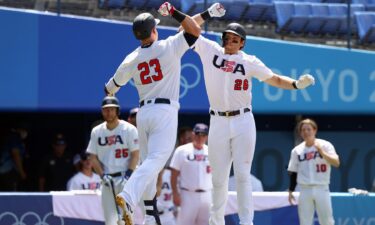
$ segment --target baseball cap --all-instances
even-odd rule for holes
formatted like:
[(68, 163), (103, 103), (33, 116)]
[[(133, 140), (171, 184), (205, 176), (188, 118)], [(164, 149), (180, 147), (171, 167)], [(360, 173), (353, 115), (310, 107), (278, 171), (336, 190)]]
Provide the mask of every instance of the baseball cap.
[(56, 145), (65, 145), (66, 143), (66, 141), (63, 135), (62, 134), (58, 134), (54, 137), (53, 142), (53, 144)]
[(159, 19), (155, 19), (153, 15), (149, 13), (142, 13), (135, 17), (135, 18), (133, 22), (133, 32), (136, 38), (136, 39), (141, 40), (145, 39), (149, 37), (150, 37), (152, 29), (158, 24), (159, 24), (160, 20)]
[(129, 115), (130, 117), (135, 116), (136, 116), (137, 112), (138, 114), (139, 109), (140, 108), (136, 107), (134, 108), (133, 108), (129, 111)]
[(73, 160), (73, 164), (77, 164), (78, 163), (82, 160), (83, 161), (88, 159), (89, 154), (85, 152), (80, 152), (82, 153), (78, 153), (74, 156)]
[(199, 123), (195, 125), (193, 129), (193, 132), (196, 134), (201, 134), (206, 135), (208, 134), (208, 130), (209, 130), (207, 125), (202, 123)]

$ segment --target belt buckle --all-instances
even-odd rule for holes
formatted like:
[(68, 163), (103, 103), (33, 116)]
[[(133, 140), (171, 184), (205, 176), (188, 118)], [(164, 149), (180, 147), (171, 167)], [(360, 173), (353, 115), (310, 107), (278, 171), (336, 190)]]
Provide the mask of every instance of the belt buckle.
[(229, 117), (230, 115), (230, 111), (225, 111), (224, 114), (225, 112), (225, 117)]

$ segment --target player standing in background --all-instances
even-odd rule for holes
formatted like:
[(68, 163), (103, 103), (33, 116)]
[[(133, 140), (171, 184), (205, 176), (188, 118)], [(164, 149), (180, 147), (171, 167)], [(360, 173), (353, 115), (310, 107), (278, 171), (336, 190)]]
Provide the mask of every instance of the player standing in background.
[[(176, 223), (177, 208), (174, 205), (172, 196), (171, 177), (171, 169), (169, 166), (174, 153), (174, 151), (168, 160), (166, 164), (167, 166), (159, 173), (158, 180), (157, 189), (159, 194), (157, 199), (158, 203), (157, 204), (159, 212), (160, 219), (162, 224), (168, 224), (175, 225)], [(192, 142), (192, 132), (193, 134), (192, 128), (188, 126), (179, 127), (178, 131), (176, 147)], [(167, 209), (167, 213), (165, 213), (165, 209)]]
[[(209, 217), (209, 210), (211, 203), (211, 195), (212, 183), (211, 170), (208, 159), (208, 148), (206, 144), (208, 132), (208, 126), (201, 123), (199, 123), (194, 126), (193, 131), (192, 142), (181, 146), (177, 148), (172, 158), (171, 164), (172, 174), (171, 180), (173, 195), (173, 201), (176, 206), (180, 206), (180, 210), (177, 217), (177, 225), (207, 225)], [(180, 185), (178, 188), (177, 181), (180, 177)]]
[(132, 78), (139, 94), (140, 108), (137, 114), (137, 126), (139, 133), (141, 156), (142, 163), (125, 185), (123, 190), (117, 197), (117, 204), (122, 207), (124, 220), (126, 225), (132, 225), (132, 211), (143, 197), (146, 209), (145, 224), (160, 224), (156, 204), (156, 189), (158, 174), (166, 163), (174, 148), (178, 121), (179, 97), (181, 58), (186, 51), (192, 46), (200, 35), (201, 29), (193, 19), (174, 8), (170, 3), (166, 2), (159, 7), (159, 13), (164, 16), (170, 15), (180, 23), (185, 31), (176, 34), (164, 40), (159, 41), (156, 25), (160, 22), (149, 13), (142, 13), (133, 20), (133, 31), (136, 38), (141, 41), (141, 46), (128, 55), (121, 64), (112, 78), (107, 82), (105, 90), (108, 95), (113, 95)]
[(28, 135), (27, 125), (19, 123), (14, 126), (10, 130), (7, 134), (0, 136), (0, 192), (20, 191), (20, 182), (26, 179), (27, 175), (24, 166), (24, 158), (26, 151), (24, 142)]
[[(240, 50), (245, 46), (246, 32), (240, 24), (230, 23), (222, 33), (222, 46), (215, 42), (205, 38), (201, 35), (196, 42), (194, 50), (198, 53), (202, 61), (206, 88), (210, 104), (210, 130), (208, 139), (210, 163), (212, 167), (213, 189), (213, 204), (211, 208), (210, 225), (224, 225), (224, 215), (228, 192), (228, 183), (230, 168), (233, 160), (235, 180), (236, 178), (238, 211), (241, 224), (248, 225), (252, 224), (254, 214), (250, 172), (255, 148), (256, 136), (255, 122), (253, 117), (251, 100), (252, 78), (254, 77), (272, 86), (284, 89), (303, 89), (314, 83), (314, 79), (310, 74), (303, 75), (297, 80), (274, 73), (256, 57)], [(201, 26), (210, 16), (210, 9), (193, 17)], [(224, 16), (225, 9), (220, 5), (217, 10)]]
[(120, 107), (118, 99), (114, 97), (106, 96), (102, 102), (102, 116), (105, 121), (92, 129), (90, 141), (86, 152), (90, 154), (89, 158), (93, 165), (94, 169), (102, 178), (102, 203), (106, 225), (114, 225), (118, 219), (117, 211), (113, 191), (117, 194), (121, 191), (125, 183), (137, 166), (139, 159), (138, 135), (137, 130), (134, 126), (127, 122), (119, 119)]
[(311, 225), (313, 222), (314, 213), (316, 209), (320, 225), (333, 225), (334, 223), (329, 187), (331, 170), (331, 165), (335, 167), (339, 167), (340, 163), (339, 157), (336, 152), (334, 146), (329, 142), (325, 140), (316, 138), (318, 128), (316, 122), (311, 119), (304, 119), (299, 123), (298, 128), (300, 134), (303, 139), (302, 143), (298, 145), (292, 150), (288, 168), (290, 176), (289, 201), (292, 205), (295, 201), (293, 194), (293, 192), (298, 182), (300, 190), (300, 194), (298, 202), (298, 212), (300, 225)]
[(176, 223), (176, 219), (175, 215), (176, 209), (174, 206), (172, 195), (171, 176), (171, 169), (168, 167), (164, 169), (163, 170), (159, 175), (161, 180), (160, 183), (160, 193), (158, 197), (157, 198), (157, 206), (160, 219), (162, 225), (175, 225)]
[(92, 163), (88, 158), (88, 156), (86, 153), (82, 154), (82, 153), (78, 155), (79, 159), (79, 162), (77, 163), (78, 171), (68, 182), (67, 185), (67, 189), (68, 191), (75, 190), (95, 190), (100, 188), (100, 185), (101, 179), (99, 175), (93, 172), (93, 168)]
[(137, 127), (136, 120), (136, 116), (138, 112), (139, 108), (137, 107), (133, 108), (129, 111), (129, 113), (127, 121), (136, 127)]

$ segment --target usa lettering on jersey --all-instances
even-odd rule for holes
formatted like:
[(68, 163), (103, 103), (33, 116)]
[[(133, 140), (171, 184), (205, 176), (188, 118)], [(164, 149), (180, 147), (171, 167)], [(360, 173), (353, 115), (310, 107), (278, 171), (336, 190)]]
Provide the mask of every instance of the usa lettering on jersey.
[(319, 153), (318, 151), (310, 151), (312, 152), (305, 153), (302, 155), (298, 155), (298, 159), (300, 162), (304, 161), (313, 160), (311, 159), (316, 159), (317, 157), (322, 158), (323, 158)]
[(221, 59), (221, 63), (219, 65), (218, 61), (219, 57), (218, 55), (214, 55), (213, 61), (213, 65), (217, 68), (223, 70), (224, 72), (228, 72), (237, 73), (237, 72), (243, 75), (245, 75), (245, 70), (243, 65), (234, 61), (228, 61), (224, 59)]
[(99, 189), (100, 185), (98, 182), (88, 182), (90, 183), (82, 184), (81, 183), (82, 189), (83, 190), (92, 190)]
[(117, 143), (123, 144), (124, 143), (120, 135), (111, 135), (113, 136), (103, 137), (105, 138), (99, 137), (98, 138), (98, 143), (100, 146), (104, 146), (108, 145), (109, 146), (113, 145)]
[(190, 161), (204, 161), (204, 162), (208, 161), (208, 157), (207, 155), (197, 154), (193, 154), (195, 155), (189, 154), (191, 155), (187, 155), (187, 160)]

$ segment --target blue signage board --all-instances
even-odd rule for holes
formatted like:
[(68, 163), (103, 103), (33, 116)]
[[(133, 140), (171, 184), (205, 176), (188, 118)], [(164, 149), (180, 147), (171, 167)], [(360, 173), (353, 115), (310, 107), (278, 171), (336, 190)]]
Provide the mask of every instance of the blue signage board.
[[(16, 10), (0, 7), (0, 24), (2, 28), (0, 57), (1, 62), (0, 73), (2, 81), (0, 85), (0, 110), (63, 111), (98, 111), (103, 94), (104, 83), (112, 76), (123, 59), (138, 46), (139, 42), (133, 37), (131, 23), (64, 15), (58, 16), (51, 13), (44, 13), (28, 10)], [(311, 73), (315, 78), (317, 84), (305, 90), (281, 90), (253, 79), (253, 106), (255, 112), (270, 113), (321, 113), (325, 114), (336, 113), (344, 114), (351, 113), (375, 113), (375, 52), (352, 50), (314, 45), (302, 44), (252, 37), (248, 37), (244, 51), (249, 54), (254, 54), (276, 73), (296, 78), (303, 73)], [(197, 54), (190, 50), (182, 58), (180, 93), (181, 110), (185, 112), (208, 112), (209, 105), (205, 88), (201, 62)], [(123, 109), (128, 109), (138, 105), (139, 99), (135, 88), (130, 84), (122, 88), (117, 95), (120, 99)], [(160, 26), (158, 29), (160, 40), (176, 33), (176, 29)], [(204, 33), (206, 37), (220, 42), (220, 34)]]

